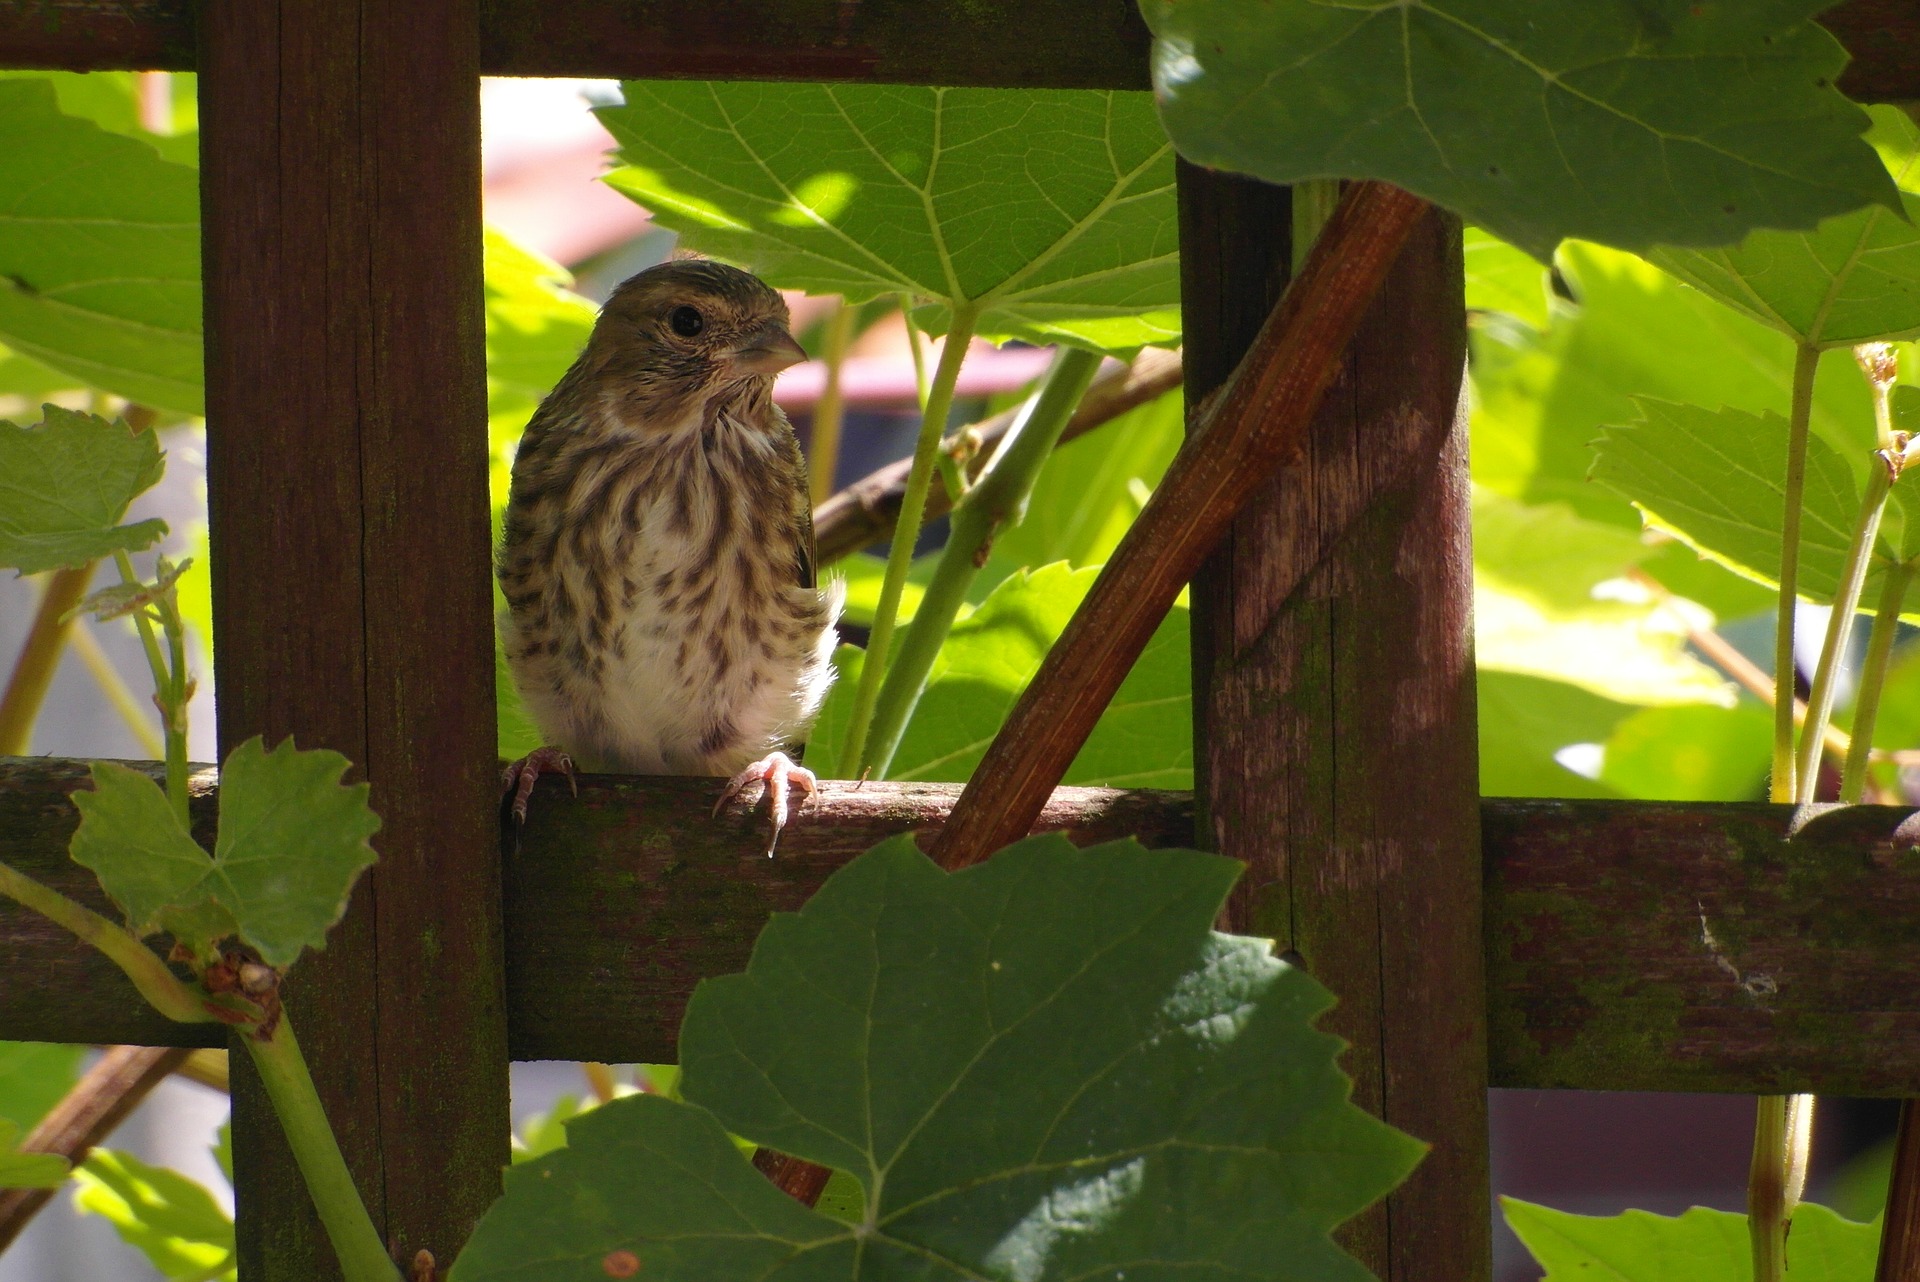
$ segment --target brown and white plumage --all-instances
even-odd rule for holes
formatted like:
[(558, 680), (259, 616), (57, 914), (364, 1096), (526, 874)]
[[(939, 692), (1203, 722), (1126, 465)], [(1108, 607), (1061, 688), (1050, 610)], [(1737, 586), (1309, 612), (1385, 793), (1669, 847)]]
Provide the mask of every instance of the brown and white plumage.
[(516, 455), (497, 573), (508, 606), (500, 621), (505, 650), (521, 697), (547, 741), (592, 771), (734, 775), (747, 770), (781, 795), (790, 774), (804, 787), (812, 780), (777, 754), (804, 733), (829, 685), (838, 591), (817, 584), (806, 469), (791, 427), (771, 398), (773, 374), (805, 356), (788, 332), (788, 312), (779, 294), (749, 273), (714, 262), (684, 259), (648, 269), (623, 284), (606, 303), (583, 353), (533, 416)]

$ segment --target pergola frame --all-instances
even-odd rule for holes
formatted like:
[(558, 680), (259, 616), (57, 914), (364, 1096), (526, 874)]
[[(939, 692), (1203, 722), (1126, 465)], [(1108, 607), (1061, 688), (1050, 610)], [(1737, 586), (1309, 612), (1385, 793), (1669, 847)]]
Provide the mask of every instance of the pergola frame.
[[(381, 857), (328, 946), (293, 973), (287, 996), (346, 1157), (398, 1260), (426, 1247), (446, 1265), (497, 1191), (508, 1148), (508, 1058), (669, 1059), (680, 1007), (697, 977), (737, 967), (759, 924), (883, 833), (938, 823), (952, 789), (835, 787), (768, 864), (744, 821), (706, 824), (706, 781), (588, 781), (579, 806), (543, 805), (523, 835), (499, 831), (491, 648), (477, 78), (479, 74), (859, 80), (960, 85), (1146, 88), (1146, 33), (1131, 0), (708, 0), (314, 0), (17, 0), (0, 11), (0, 67), (196, 70), (200, 77), (208, 450), (221, 751), (256, 733), (345, 752), (373, 783)], [(1194, 583), (1196, 796), (1062, 790), (1046, 822), (1094, 837), (1139, 831), (1162, 843), (1193, 840), (1249, 862), (1227, 924), (1275, 937), (1343, 999), (1326, 1023), (1351, 1043), (1358, 1102), (1435, 1145), (1408, 1185), (1345, 1230), (1342, 1241), (1384, 1279), (1457, 1282), (1489, 1271), (1484, 1087), (1494, 1085), (1920, 1094), (1920, 886), (1895, 812), (1862, 808), (1815, 822), (1790, 843), (1786, 808), (1480, 801), (1476, 776), (1458, 224), (1435, 213), (1403, 251), (1314, 427), (1306, 464), (1282, 470)], [(1182, 166), (1179, 174), (1187, 381), (1194, 401), (1224, 380), (1285, 286), (1291, 252), (1287, 190)], [(9, 905), (0, 912), (0, 1038), (197, 1045), (209, 1032), (146, 1013), (105, 963)], [(246, 1057), (234, 1056), (234, 1136), (242, 1279), (303, 1282), (335, 1275), (331, 1254)], [(21, 763), (0, 774), (0, 827), (24, 870), (97, 905), (63, 853), (79, 771), (68, 763)], [(1901, 0), (1855, 0), (1823, 18), (1856, 57), (1841, 86), (1860, 99), (1920, 98), (1920, 12)]]

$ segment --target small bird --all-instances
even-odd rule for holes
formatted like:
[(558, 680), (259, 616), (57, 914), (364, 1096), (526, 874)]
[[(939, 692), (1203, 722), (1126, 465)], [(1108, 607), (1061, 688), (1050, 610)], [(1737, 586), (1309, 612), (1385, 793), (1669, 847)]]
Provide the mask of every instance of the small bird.
[(496, 572), (507, 603), (499, 628), (520, 696), (548, 745), (509, 767), (504, 780), (521, 821), (541, 772), (601, 771), (728, 776), (718, 807), (752, 782), (763, 782), (773, 820), (769, 856), (786, 821), (789, 789), (811, 796), (816, 778), (782, 752), (805, 733), (828, 690), (842, 584), (818, 585), (806, 468), (790, 423), (771, 398), (774, 374), (807, 358), (789, 331), (789, 312), (780, 294), (752, 274), (714, 261), (687, 259), (650, 267), (621, 284), (604, 306), (581, 355), (531, 418), (516, 455)]

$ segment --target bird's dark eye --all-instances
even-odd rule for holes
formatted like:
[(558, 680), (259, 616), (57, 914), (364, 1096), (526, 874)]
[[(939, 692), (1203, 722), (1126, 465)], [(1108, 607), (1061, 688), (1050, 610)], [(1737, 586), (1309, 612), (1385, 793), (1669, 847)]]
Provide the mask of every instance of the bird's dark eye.
[(682, 305), (672, 310), (668, 318), (670, 326), (675, 333), (683, 337), (695, 337), (703, 331), (705, 323), (702, 313), (696, 308), (690, 305)]

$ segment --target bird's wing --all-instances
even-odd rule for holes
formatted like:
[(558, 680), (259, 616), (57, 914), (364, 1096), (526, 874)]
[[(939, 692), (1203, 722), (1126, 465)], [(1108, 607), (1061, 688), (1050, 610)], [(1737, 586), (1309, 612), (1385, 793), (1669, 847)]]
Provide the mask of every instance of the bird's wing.
[(800, 490), (801, 500), (799, 504), (795, 532), (795, 547), (796, 567), (800, 586), (807, 589), (817, 588), (816, 549), (812, 509), (805, 489)]

